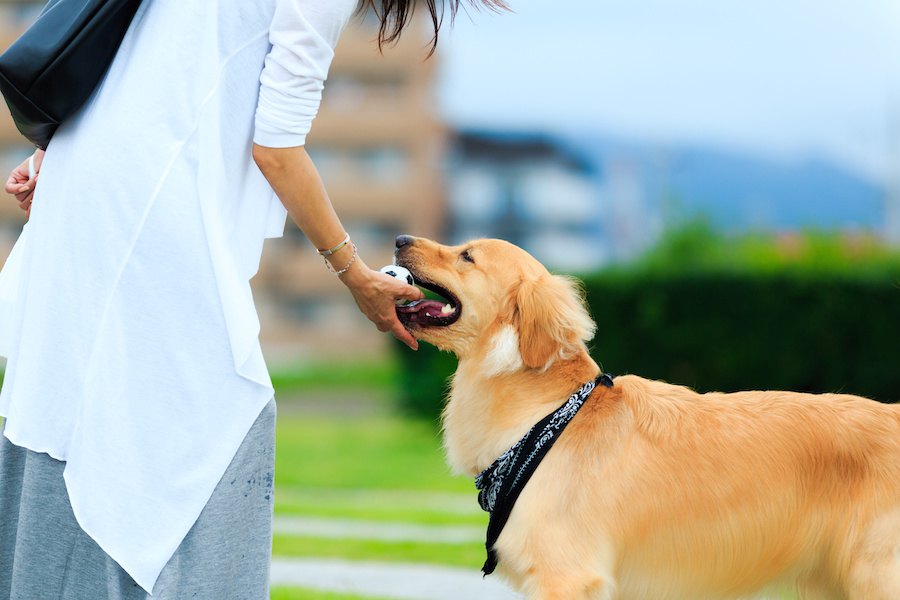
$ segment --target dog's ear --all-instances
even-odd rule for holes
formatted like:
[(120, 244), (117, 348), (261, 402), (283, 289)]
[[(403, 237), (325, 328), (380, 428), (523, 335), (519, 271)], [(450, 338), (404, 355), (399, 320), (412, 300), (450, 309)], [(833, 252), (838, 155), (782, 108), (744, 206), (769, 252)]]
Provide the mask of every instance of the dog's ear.
[(563, 356), (580, 348), (583, 342), (591, 339), (594, 335), (595, 325), (587, 310), (580, 286), (575, 280), (563, 276), (546, 274), (537, 279), (522, 281), (515, 293), (515, 307), (513, 315), (513, 323), (517, 330), (519, 338), (519, 348), (523, 363), (529, 368), (543, 368), (558, 356)]

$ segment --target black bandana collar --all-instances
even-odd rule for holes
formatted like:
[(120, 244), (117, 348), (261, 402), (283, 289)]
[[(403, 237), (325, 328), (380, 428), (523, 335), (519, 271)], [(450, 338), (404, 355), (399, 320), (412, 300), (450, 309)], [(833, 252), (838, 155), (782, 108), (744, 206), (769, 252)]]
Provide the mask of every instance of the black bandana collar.
[(486, 543), (488, 557), (482, 569), (485, 575), (491, 574), (497, 566), (497, 557), (493, 547), (508, 519), (516, 500), (543, 458), (592, 393), (598, 383), (610, 388), (614, 385), (612, 376), (602, 373), (596, 379), (585, 384), (577, 391), (558, 409), (533, 426), (519, 441), (500, 456), (495, 462), (476, 477), (475, 485), (479, 492), (478, 500), (481, 508), (490, 514)]

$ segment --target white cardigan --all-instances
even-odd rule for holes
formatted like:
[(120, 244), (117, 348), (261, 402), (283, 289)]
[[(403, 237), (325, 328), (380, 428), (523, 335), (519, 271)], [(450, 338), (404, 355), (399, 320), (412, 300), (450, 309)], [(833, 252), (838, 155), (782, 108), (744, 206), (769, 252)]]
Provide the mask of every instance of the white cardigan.
[(64, 124), (53, 138), (44, 161), (30, 219), (0, 275), (0, 353), (9, 359), (0, 401), (0, 414), (7, 418), (5, 434), (14, 444), (66, 461), (65, 478), (74, 512), (83, 529), (148, 592), (203, 508), (262, 407), (274, 396), (258, 340), (259, 325), (248, 281), (258, 269), (263, 239), (282, 235), (286, 212), (251, 159), (251, 143), (282, 147), (302, 145), (316, 112), (337, 37), (355, 8), (357, 0), (145, 0), (103, 84), (79, 116)]

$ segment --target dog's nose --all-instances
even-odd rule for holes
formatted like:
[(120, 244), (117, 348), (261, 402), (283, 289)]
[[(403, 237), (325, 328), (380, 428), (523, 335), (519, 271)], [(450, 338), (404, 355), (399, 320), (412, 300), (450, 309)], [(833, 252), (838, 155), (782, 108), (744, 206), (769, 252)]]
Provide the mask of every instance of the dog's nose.
[(400, 235), (395, 238), (395, 246), (396, 250), (400, 250), (407, 246), (411, 246), (414, 242), (414, 237), (407, 235)]

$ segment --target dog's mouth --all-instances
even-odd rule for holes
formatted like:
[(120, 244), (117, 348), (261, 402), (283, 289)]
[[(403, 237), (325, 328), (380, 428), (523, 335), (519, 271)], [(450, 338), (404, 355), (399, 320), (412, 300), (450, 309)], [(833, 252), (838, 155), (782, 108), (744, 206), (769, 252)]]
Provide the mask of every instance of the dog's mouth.
[(440, 299), (425, 298), (396, 308), (398, 317), (405, 326), (414, 325), (425, 327), (445, 327), (453, 324), (459, 319), (462, 307), (457, 297), (444, 287), (421, 278), (419, 274), (412, 272), (418, 286), (439, 296)]

